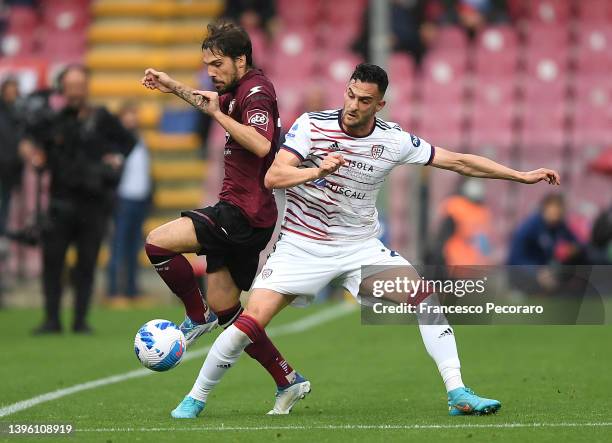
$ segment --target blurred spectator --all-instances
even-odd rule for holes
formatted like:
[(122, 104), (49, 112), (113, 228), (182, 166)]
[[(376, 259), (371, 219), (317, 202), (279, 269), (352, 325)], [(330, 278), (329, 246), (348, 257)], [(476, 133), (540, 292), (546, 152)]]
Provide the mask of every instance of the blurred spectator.
[(117, 202), (114, 218), (114, 231), (111, 244), (111, 255), (108, 268), (108, 306), (119, 308), (126, 307), (133, 301), (140, 292), (138, 286), (138, 255), (143, 246), (143, 224), (150, 208), (152, 192), (152, 183), (150, 171), (151, 166), (150, 155), (144, 141), (138, 134), (138, 106), (132, 102), (125, 102), (119, 112), (119, 118), (124, 127), (131, 132), (138, 141), (126, 159), (117, 194)]
[(18, 115), (16, 104), (19, 97), (18, 83), (16, 79), (12, 77), (7, 77), (0, 85), (0, 236), (5, 234), (12, 191), (20, 184), (22, 172), (22, 163), (18, 151), (19, 142), (21, 138), (23, 126), (22, 122)]
[(487, 265), (491, 263), (491, 254), (490, 235), (492, 218), (490, 210), (484, 204), (485, 189), (482, 181), (471, 179), (466, 179), (461, 181), (458, 192), (443, 202), (441, 206), (441, 223), (431, 255), (428, 259), (428, 263), (444, 265), (448, 267), (460, 266), (454, 269), (453, 276), (458, 277), (461, 272), (461, 266), (480, 265)]
[[(422, 26), (425, 20), (425, 12), (427, 4), (427, 0), (392, 0), (390, 7), (390, 20), (391, 26), (389, 38), (390, 48), (394, 51), (405, 51), (409, 53), (414, 57), (416, 62), (419, 63), (425, 51), (425, 46), (422, 37)], [(370, 40), (370, 11), (367, 7), (364, 12), (362, 29), (361, 33), (353, 45), (353, 50), (363, 56), (365, 60), (370, 60), (369, 48)]]
[(276, 12), (275, 7), (275, 2), (272, 0), (227, 0), (225, 3), (225, 8), (223, 16), (233, 21), (243, 27), (247, 31), (258, 28), (264, 30), (270, 34), (274, 34)]
[(607, 265), (612, 264), (612, 205), (598, 215), (594, 223), (591, 235), (591, 239), (589, 255), (589, 260), (592, 264), (601, 265)]
[(548, 294), (558, 290), (562, 282), (560, 274), (552, 266), (570, 263), (574, 264), (575, 258), (580, 255), (581, 249), (578, 240), (567, 224), (565, 217), (565, 205), (563, 197), (558, 194), (548, 194), (542, 201), (538, 210), (521, 224), (512, 236), (508, 260), (508, 264), (518, 266), (510, 271), (510, 285), (528, 294)]
[(43, 283), (45, 303), (45, 319), (41, 326), (33, 332), (40, 334), (61, 332), (60, 309), (66, 253), (70, 244), (75, 243), (77, 251), (77, 261), (71, 276), (75, 287), (75, 308), (73, 324), (73, 331), (79, 333), (91, 333), (86, 318), (93, 289), (94, 271), (101, 242), (104, 236), (112, 209), (115, 191), (120, 178), (123, 159), (135, 144), (135, 137), (122, 126), (120, 122), (104, 108), (91, 105), (88, 99), (89, 72), (82, 65), (70, 65), (58, 76), (58, 86), (66, 104), (59, 112), (41, 112), (41, 117), (28, 125), (25, 135), (30, 144), (22, 145), (23, 156), (36, 168), (48, 168), (51, 178), (50, 198), (47, 218), (42, 235), (43, 269)]
[(427, 21), (440, 25), (452, 24), (462, 26), (471, 36), (488, 23), (495, 23), (507, 21), (509, 17), (506, 0), (430, 0), (427, 2), (426, 13)]

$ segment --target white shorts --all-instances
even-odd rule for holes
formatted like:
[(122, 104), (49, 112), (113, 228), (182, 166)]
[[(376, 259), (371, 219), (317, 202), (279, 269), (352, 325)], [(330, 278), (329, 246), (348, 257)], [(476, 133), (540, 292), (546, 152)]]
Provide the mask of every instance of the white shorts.
[(386, 247), (376, 237), (362, 242), (353, 242), (345, 244), (323, 244), (303, 239), (293, 235), (283, 234), (276, 244), (273, 252), (252, 285), (252, 289), (268, 289), (284, 294), (298, 296), (292, 303), (295, 306), (304, 306), (312, 302), (317, 293), (333, 281), (341, 284), (361, 303), (359, 289), (362, 279), (371, 275), (362, 275), (362, 266), (405, 266), (410, 264), (406, 259)]

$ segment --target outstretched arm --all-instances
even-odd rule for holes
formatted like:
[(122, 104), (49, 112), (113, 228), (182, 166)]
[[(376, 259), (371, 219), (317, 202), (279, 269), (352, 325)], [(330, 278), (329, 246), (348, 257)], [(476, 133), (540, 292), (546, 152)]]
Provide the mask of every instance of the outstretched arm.
[(558, 172), (551, 169), (541, 168), (536, 170), (523, 172), (507, 167), (487, 158), (478, 155), (457, 153), (437, 147), (435, 149), (435, 155), (431, 164), (432, 166), (453, 171), (462, 175), (476, 177), (508, 180), (528, 184), (532, 184), (544, 181), (553, 185), (560, 185), (560, 177)]
[(266, 174), (264, 181), (265, 187), (269, 189), (280, 189), (289, 188), (295, 186), (324, 177), (338, 170), (345, 162), (343, 158), (340, 154), (333, 153), (326, 156), (323, 160), (318, 168), (298, 168), (302, 160), (294, 154), (282, 148), (278, 153), (273, 163)]
[(145, 70), (145, 75), (141, 81), (144, 86), (152, 90), (156, 89), (165, 93), (172, 93), (181, 98), (191, 105), (215, 119), (230, 135), (236, 142), (249, 151), (260, 157), (265, 157), (268, 153), (271, 147), (271, 143), (253, 127), (242, 124), (220, 111), (218, 92), (195, 90), (175, 80), (165, 73), (150, 68)]
[(149, 89), (154, 90), (158, 90), (165, 93), (171, 93), (181, 98), (199, 110), (206, 112), (205, 107), (205, 101), (202, 96), (196, 95), (193, 94), (194, 90), (174, 79), (164, 72), (158, 71), (151, 68), (145, 69), (145, 74), (141, 81), (142, 84)]

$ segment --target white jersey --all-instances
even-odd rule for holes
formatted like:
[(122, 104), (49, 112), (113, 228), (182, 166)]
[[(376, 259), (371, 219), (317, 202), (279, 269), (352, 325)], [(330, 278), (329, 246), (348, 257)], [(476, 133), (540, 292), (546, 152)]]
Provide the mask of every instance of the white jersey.
[(285, 190), (286, 206), (281, 231), (286, 235), (295, 235), (322, 242), (348, 242), (362, 241), (379, 236), (380, 230), (376, 202), (378, 193), (387, 176), (397, 164), (428, 164), (433, 160), (434, 148), (427, 142), (402, 130), (400, 126), (377, 118), (372, 133), (363, 137), (354, 137), (345, 133), (340, 125), (341, 109), (318, 112), (305, 113), (299, 117), (286, 135), (282, 148), (293, 153), (302, 160), (300, 168), (318, 167), (325, 155), (334, 152), (341, 153), (347, 163), (337, 171), (324, 178), (293, 187)]

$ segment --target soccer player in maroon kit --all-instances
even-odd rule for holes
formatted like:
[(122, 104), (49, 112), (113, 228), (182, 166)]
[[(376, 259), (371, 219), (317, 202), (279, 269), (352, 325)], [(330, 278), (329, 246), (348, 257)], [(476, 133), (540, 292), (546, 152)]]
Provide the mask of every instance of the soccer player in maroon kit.
[[(230, 326), (243, 310), (239, 298), (241, 290), (249, 290), (257, 271), (259, 255), (271, 239), (278, 214), (272, 191), (265, 188), (264, 178), (277, 152), (281, 127), (274, 87), (262, 71), (253, 67), (251, 42), (248, 34), (241, 28), (228, 22), (208, 25), (208, 34), (202, 45), (203, 59), (217, 92), (193, 90), (160, 71), (147, 69), (141, 83), (147, 88), (177, 95), (218, 122), (227, 131), (224, 158), (225, 173), (218, 203), (213, 206), (181, 212), (181, 217), (155, 229), (147, 236), (145, 250), (159, 275), (184, 304), (187, 314), (180, 328), (186, 336), (188, 346), (204, 333), (213, 330), (218, 324), (224, 327)], [(292, 369), (266, 336), (255, 345), (246, 347), (247, 353), (261, 364), (273, 377), (281, 394), (298, 390), (302, 398), (310, 384)], [(181, 253), (191, 253), (207, 256), (208, 290), (205, 302), (196, 281), (191, 265)], [(186, 418), (178, 407), (172, 414), (175, 418)], [(299, 398), (288, 400), (292, 406)]]

